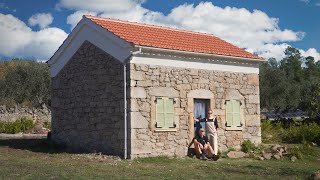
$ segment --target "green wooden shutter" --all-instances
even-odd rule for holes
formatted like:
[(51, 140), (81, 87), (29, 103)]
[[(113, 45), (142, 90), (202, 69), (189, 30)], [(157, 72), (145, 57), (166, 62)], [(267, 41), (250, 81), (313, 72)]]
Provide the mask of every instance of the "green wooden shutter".
[(156, 126), (157, 128), (161, 128), (165, 126), (165, 114), (164, 103), (164, 99), (162, 98), (157, 98), (156, 101), (156, 124), (157, 122)]
[(226, 126), (228, 127), (232, 127), (233, 125), (233, 105), (232, 101), (226, 101)]
[(235, 127), (239, 127), (241, 126), (240, 117), (240, 102), (238, 101), (233, 101), (233, 126)]
[(157, 128), (170, 128), (174, 127), (174, 100), (171, 98), (158, 97), (156, 100), (156, 118)]
[(241, 125), (240, 107), (240, 101), (234, 100), (228, 100), (230, 101), (226, 101), (226, 126), (229, 127), (240, 127)]
[(164, 106), (165, 108), (165, 126), (166, 128), (170, 128), (174, 127), (174, 100), (171, 98), (167, 98), (166, 97)]

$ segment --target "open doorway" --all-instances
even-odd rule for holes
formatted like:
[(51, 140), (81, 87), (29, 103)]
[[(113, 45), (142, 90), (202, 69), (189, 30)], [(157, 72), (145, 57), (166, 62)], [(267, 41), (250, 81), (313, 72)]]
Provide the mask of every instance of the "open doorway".
[[(206, 117), (206, 114), (209, 108), (210, 102), (208, 99), (194, 99), (194, 117), (197, 119), (202, 119)], [(205, 122), (198, 122), (194, 124), (194, 135), (197, 135), (199, 131), (200, 128), (202, 128), (206, 130), (205, 126)]]

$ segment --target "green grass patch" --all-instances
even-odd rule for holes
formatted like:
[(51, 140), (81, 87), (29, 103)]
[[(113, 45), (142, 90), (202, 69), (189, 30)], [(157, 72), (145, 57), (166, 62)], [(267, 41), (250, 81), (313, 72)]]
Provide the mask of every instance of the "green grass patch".
[(0, 179), (306, 179), (312, 173), (319, 169), (320, 147), (309, 147), (314, 149), (314, 156), (309, 156), (303, 159), (292, 162), (288, 159), (261, 161), (248, 158), (236, 159), (223, 158), (216, 162), (210, 161), (203, 161), (187, 157), (183, 158), (173, 157), (163, 157), (141, 158), (133, 160), (125, 160), (119, 161), (112, 158), (109, 159), (91, 158), (85, 155), (74, 154), (65, 152), (53, 143), (44, 139), (21, 139), (17, 140), (0, 140)]

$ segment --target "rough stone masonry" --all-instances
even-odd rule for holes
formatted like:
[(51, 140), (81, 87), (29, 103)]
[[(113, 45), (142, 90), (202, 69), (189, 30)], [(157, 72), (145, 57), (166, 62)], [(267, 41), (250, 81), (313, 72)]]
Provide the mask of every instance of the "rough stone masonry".
[(102, 152), (108, 154), (122, 155), (124, 144), (123, 129), (123, 71), (121, 63), (95, 46), (88, 42), (85, 42), (68, 63), (56, 77), (52, 78), (52, 139), (57, 142), (65, 145), (75, 151)]
[[(258, 74), (251, 74), (169, 67), (138, 64), (129, 64), (127, 70), (128, 75), (127, 79), (128, 119), (128, 152), (131, 158), (147, 156), (170, 155), (184, 156), (187, 152), (187, 148), (193, 135), (193, 126), (192, 115), (194, 98), (204, 98), (210, 100), (210, 106), (214, 113), (220, 117), (219, 126), (221, 127), (218, 132), (219, 148), (224, 152), (230, 147), (238, 148), (246, 138), (256, 143), (261, 143), (259, 88), (259, 79)], [(124, 124), (123, 69), (123, 65), (115, 59), (90, 43), (86, 41), (57, 76), (52, 78), (52, 138), (57, 142), (64, 144), (77, 151), (103, 152), (109, 154), (122, 154), (124, 146)], [(175, 116), (176, 128), (169, 131), (157, 131), (154, 127), (154, 99), (158, 96), (166, 96), (175, 98)], [(226, 130), (225, 123), (225, 103), (226, 99), (237, 99), (242, 101), (241, 111), (244, 127), (240, 130)]]
[[(230, 146), (239, 149), (244, 140), (248, 139), (255, 143), (261, 143), (260, 113), (259, 92), (259, 78), (258, 74), (251, 74), (193, 69), (178, 68), (162, 66), (157, 66), (141, 64), (131, 64), (130, 68), (131, 104), (131, 143), (132, 157), (167, 155), (175, 155), (182, 156), (186, 155), (188, 145), (193, 135), (193, 117), (193, 98), (192, 94), (198, 94), (200, 98), (210, 99), (211, 108), (216, 116), (220, 116), (219, 126), (221, 127), (218, 132), (219, 150), (226, 151)], [(175, 111), (176, 131), (170, 132), (157, 131), (153, 129), (152, 114), (153, 98), (156, 96), (165, 96), (172, 97), (176, 100)], [(225, 99), (236, 99), (241, 100), (242, 104), (241, 109), (244, 127), (240, 130), (225, 130)]]

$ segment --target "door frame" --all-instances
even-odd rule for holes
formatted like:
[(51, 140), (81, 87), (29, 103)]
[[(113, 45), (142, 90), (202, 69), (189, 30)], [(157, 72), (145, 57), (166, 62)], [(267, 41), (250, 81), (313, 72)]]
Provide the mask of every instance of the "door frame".
[(189, 114), (189, 133), (188, 131), (189, 137), (189, 142), (191, 142), (195, 135), (194, 132), (194, 121), (193, 117), (194, 117), (193, 113), (194, 109), (194, 99), (204, 99), (209, 100), (209, 106), (211, 110), (214, 110), (215, 108), (215, 101), (213, 92), (209, 90), (201, 89), (196, 89), (198, 90), (193, 90), (188, 93), (187, 96), (187, 110)]

